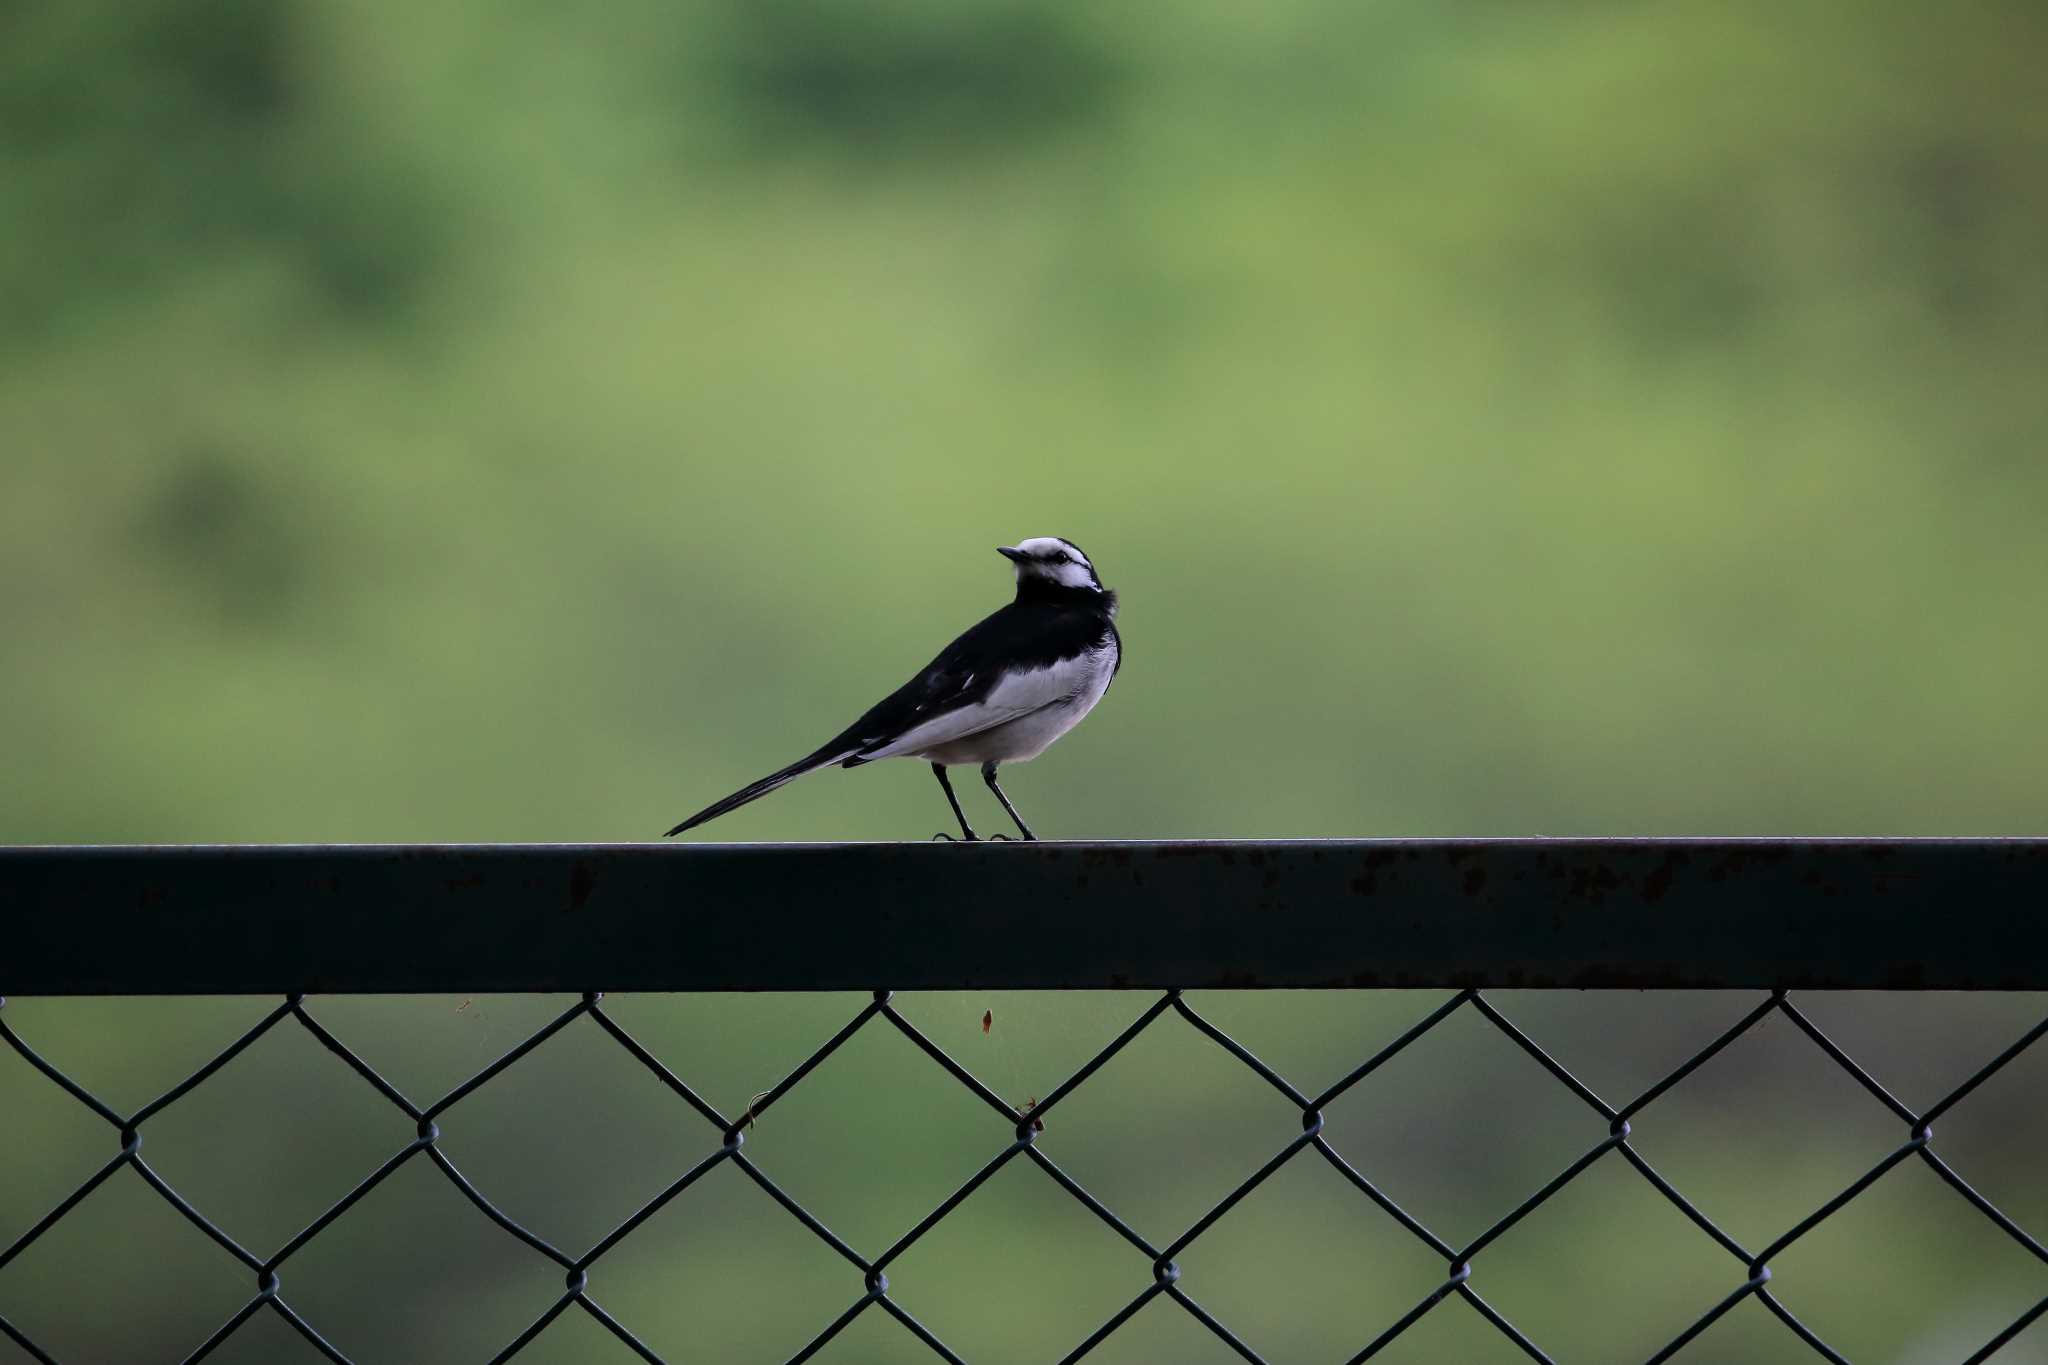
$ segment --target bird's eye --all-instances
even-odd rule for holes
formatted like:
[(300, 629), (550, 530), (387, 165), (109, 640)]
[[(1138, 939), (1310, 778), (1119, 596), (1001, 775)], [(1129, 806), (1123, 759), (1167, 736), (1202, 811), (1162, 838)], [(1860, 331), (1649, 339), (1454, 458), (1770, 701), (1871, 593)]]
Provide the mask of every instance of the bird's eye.
[(1054, 557), (1054, 563), (1073, 563), (1071, 555), (1063, 551), (1057, 553)]

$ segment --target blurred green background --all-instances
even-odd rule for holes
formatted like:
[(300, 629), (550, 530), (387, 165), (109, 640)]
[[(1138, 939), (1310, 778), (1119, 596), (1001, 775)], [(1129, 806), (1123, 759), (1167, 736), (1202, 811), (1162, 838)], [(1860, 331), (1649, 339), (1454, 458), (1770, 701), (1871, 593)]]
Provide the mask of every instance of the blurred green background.
[[(1123, 594), (1128, 665), (1096, 719), (1006, 785), (1047, 836), (2037, 832), (2042, 808), (2048, 401), (2048, 11), (2037, 4), (1178, 3), (628, 0), (601, 8), (296, 0), (68, 0), (0, 5), (0, 652), (0, 838), (33, 841), (638, 839), (815, 746), (1009, 592), (996, 543), (1069, 535)], [(1860, 1363), (1958, 1360), (2048, 1289), (2040, 1268), (1911, 1166), (1779, 1266), (1785, 1299)], [(483, 1359), (557, 1286), (420, 1165), (294, 1261), (286, 1292), (359, 1361)], [(581, 1025), (450, 1115), (450, 1151), (553, 1236), (587, 1242), (711, 1138)], [(149, 1127), (149, 1153), (253, 1244), (273, 1245), (408, 1136), (368, 1090), (297, 1035), (263, 1045)], [(1523, 1059), (1478, 1029), (1331, 1120), (1335, 1140), (1449, 1237), (1534, 1188), (1601, 1133)], [(1758, 1243), (1887, 1151), (1894, 1126), (1784, 1029), (1658, 1102), (1644, 1149)], [(1617, 1165), (1502, 1240), (1476, 1283), (1564, 1361), (1634, 1358), (1732, 1286), (1731, 1268)], [(649, 1225), (597, 1282), (600, 1298), (677, 1359), (779, 1360), (858, 1293), (846, 1271), (746, 1187), (720, 1184)], [(753, 1138), (762, 1162), (873, 1250), (1003, 1140), (956, 1088), (894, 1040), (862, 1035)], [(1303, 1165), (1188, 1256), (1186, 1287), (1276, 1361), (1343, 1359), (1432, 1282), (1393, 1227)], [(233, 1309), (246, 1279), (125, 1173), (0, 1276), (0, 1309), (73, 1362), (174, 1360)], [(976, 1362), (1053, 1359), (1144, 1283), (1144, 1267), (1018, 1170), (891, 1275), (904, 1302)], [(1178, 1024), (1058, 1117), (1047, 1148), (1161, 1240), (1292, 1134), (1294, 1120)], [(132, 1107), (223, 1043), (261, 1004), (12, 1001), (13, 1026)], [(644, 999), (619, 1011), (720, 1103), (743, 1105), (859, 1006), (853, 998)], [(1747, 997), (1525, 996), (1502, 1002), (1617, 1102), (1747, 1008)], [(1043, 1093), (1144, 1003), (1093, 997), (918, 997), (906, 1007), (1003, 1092)], [(1816, 1000), (1883, 1077), (1923, 1104), (2039, 1016), (2040, 1000)], [(429, 1097), (561, 1002), (320, 1001), (322, 1017)], [(900, 763), (804, 781), (705, 832), (730, 840), (922, 838), (947, 821), (922, 767)], [(1303, 1086), (1339, 1073), (1434, 1002), (1393, 995), (1205, 999)], [(0, 1240), (14, 1236), (113, 1150), (111, 1135), (7, 1052), (0, 1097), (18, 1170), (0, 1184)], [(1970, 1177), (2041, 1235), (2043, 1064), (2024, 1060), (1942, 1125)], [(1686, 1362), (1793, 1361), (1803, 1350), (1751, 1304), (1688, 1350)], [(1221, 1358), (1188, 1323), (1149, 1310), (1098, 1357), (1131, 1363)], [(1390, 1360), (1508, 1359), (1452, 1304)], [(822, 1361), (915, 1360), (910, 1339), (870, 1313)], [(532, 1359), (622, 1359), (589, 1323), (565, 1318)], [(219, 1359), (311, 1358), (267, 1319)], [(1997, 1359), (2048, 1361), (2042, 1326)]]

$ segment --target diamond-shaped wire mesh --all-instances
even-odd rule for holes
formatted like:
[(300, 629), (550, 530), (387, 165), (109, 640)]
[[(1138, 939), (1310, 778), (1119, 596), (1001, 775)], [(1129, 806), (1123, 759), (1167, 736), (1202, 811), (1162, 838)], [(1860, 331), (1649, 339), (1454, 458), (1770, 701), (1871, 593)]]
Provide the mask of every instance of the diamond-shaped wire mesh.
[[(248, 1271), (254, 1287), (246, 1301), (183, 1359), (204, 1360), (264, 1311), (272, 1312), (330, 1361), (349, 1359), (283, 1293), (283, 1273), (304, 1249), (407, 1163), (424, 1160), (504, 1233), (556, 1265), (564, 1287), (489, 1359), (515, 1360), (572, 1307), (648, 1362), (663, 1358), (597, 1297), (606, 1259), (672, 1201), (717, 1168), (730, 1165), (847, 1265), (847, 1301), (789, 1361), (810, 1360), (865, 1313), (885, 1313), (920, 1343), (927, 1356), (957, 1363), (964, 1358), (891, 1296), (888, 1270), (1004, 1168), (1020, 1163), (1043, 1174), (1046, 1197), (1071, 1199), (1130, 1248), (1130, 1298), (1059, 1359), (1084, 1360), (1157, 1298), (1167, 1300), (1238, 1357), (1261, 1362), (1258, 1323), (1223, 1322), (1183, 1282), (1179, 1259), (1235, 1207), (1291, 1162), (1323, 1162), (1359, 1193), (1357, 1217), (1389, 1219), (1443, 1266), (1441, 1282), (1349, 1354), (1347, 1364), (1372, 1359), (1454, 1299), (1530, 1360), (1555, 1358), (1480, 1293), (1486, 1251), (1542, 1205), (1597, 1165), (1623, 1163), (1729, 1258), (1726, 1290), (1648, 1360), (1668, 1361), (1744, 1299), (1756, 1298), (1812, 1356), (1837, 1363), (1847, 1359), (1773, 1294), (1771, 1263), (1905, 1161), (1922, 1162), (1969, 1208), (2046, 1270), (2048, 1248), (1972, 1186), (1933, 1147), (1934, 1124), (2048, 1033), (2044, 1018), (1924, 1110), (1915, 1111), (1873, 1078), (1785, 992), (1775, 992), (1625, 1104), (1612, 1104), (1551, 1055), (1478, 990), (1455, 993), (1319, 1093), (1303, 1091), (1173, 991), (1165, 992), (1049, 1094), (1017, 1106), (1001, 1097), (900, 1012), (888, 992), (876, 992), (870, 1002), (742, 1112), (722, 1112), (616, 1021), (597, 992), (585, 996), (461, 1083), (426, 1105), (410, 1098), (318, 1019), (303, 996), (289, 996), (198, 1069), (132, 1113), (119, 1113), (39, 1053), (11, 1027), (0, 1000), (0, 1040), (114, 1131), (115, 1154), (0, 1252), (1, 1272), (124, 1166)], [(1607, 1126), (1605, 1135), (1469, 1240), (1447, 1241), (1394, 1199), (1331, 1141), (1323, 1121), (1326, 1108), (1460, 1011), (1482, 1018)], [(560, 1248), (504, 1212), (444, 1151), (441, 1123), (458, 1105), (564, 1029), (596, 1028), (705, 1124), (705, 1149), (627, 1217), (579, 1252)], [(416, 1135), (283, 1244), (262, 1255), (243, 1246), (164, 1178), (142, 1154), (144, 1127), (269, 1032), (296, 1027), (305, 1030), (410, 1122)], [(1896, 1120), (1902, 1136), (1885, 1157), (1763, 1245), (1744, 1245), (1711, 1219), (1637, 1150), (1633, 1124), (1649, 1106), (1773, 1015), (1787, 1021)], [(772, 1179), (746, 1152), (747, 1130), (794, 1091), (856, 1033), (868, 1029), (895, 1030), (988, 1111), (990, 1154), (977, 1171), (887, 1246), (856, 1248)], [(1299, 1120), (1264, 1160), (1174, 1238), (1153, 1242), (1047, 1155), (1038, 1141), (1046, 1119), (1131, 1043), (1170, 1014), (1177, 1016), (1283, 1099)], [(2047, 1293), (1964, 1358), (1966, 1365), (1986, 1361), (2048, 1311)], [(41, 1363), (55, 1358), (2, 1315), (0, 1333)]]

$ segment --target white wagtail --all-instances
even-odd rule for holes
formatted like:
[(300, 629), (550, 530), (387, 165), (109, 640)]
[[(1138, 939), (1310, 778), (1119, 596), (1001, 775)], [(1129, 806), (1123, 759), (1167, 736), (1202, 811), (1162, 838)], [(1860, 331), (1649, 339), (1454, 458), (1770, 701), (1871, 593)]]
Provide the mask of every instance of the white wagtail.
[(960, 635), (910, 681), (870, 709), (846, 730), (808, 756), (716, 802), (667, 831), (671, 837), (749, 803), (810, 772), (834, 765), (850, 768), (883, 758), (910, 757), (929, 762), (967, 841), (976, 841), (947, 777), (947, 765), (978, 763), (984, 780), (1027, 841), (1036, 839), (996, 781), (999, 763), (1033, 759), (1081, 720), (1104, 695), (1121, 663), (1121, 641), (1113, 623), (1117, 602), (1078, 547), (1063, 538), (1041, 537), (997, 550), (1015, 565), (1017, 588), (1014, 600)]

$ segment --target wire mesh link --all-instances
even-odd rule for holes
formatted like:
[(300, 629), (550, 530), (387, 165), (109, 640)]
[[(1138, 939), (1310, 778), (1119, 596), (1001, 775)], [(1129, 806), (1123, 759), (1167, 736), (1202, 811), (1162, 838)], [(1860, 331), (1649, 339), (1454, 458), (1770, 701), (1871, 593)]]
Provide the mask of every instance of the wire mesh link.
[[(1613, 1154), (1730, 1258), (1729, 1289), (1651, 1357), (1648, 1365), (1669, 1360), (1742, 1301), (1753, 1296), (1812, 1354), (1833, 1363), (1847, 1360), (1773, 1294), (1771, 1263), (1900, 1165), (1917, 1159), (2007, 1239), (2048, 1268), (2048, 1247), (1974, 1188), (1933, 1148), (1933, 1123), (2048, 1034), (2045, 1018), (1923, 1111), (1916, 1111), (1879, 1083), (1782, 991), (1772, 993), (1632, 1099), (1611, 1105), (1477, 990), (1456, 992), (1319, 1094), (1309, 1095), (1173, 991), (1165, 992), (1038, 1103), (1019, 1107), (1007, 1102), (895, 1008), (890, 991), (878, 991), (848, 1022), (735, 1116), (710, 1103), (605, 1011), (601, 993), (589, 992), (435, 1101), (419, 1105), (318, 1020), (301, 995), (290, 995), (194, 1071), (125, 1118), (30, 1045), (10, 1024), (0, 998), (0, 1041), (114, 1132), (116, 1153), (0, 1252), (1, 1271), (122, 1168), (131, 1168), (166, 1204), (243, 1266), (254, 1279), (251, 1296), (183, 1359), (203, 1361), (262, 1311), (273, 1313), (330, 1362), (349, 1359), (284, 1297), (282, 1272), (293, 1257), (405, 1165), (422, 1156), (493, 1225), (562, 1272), (564, 1289), (490, 1359), (494, 1364), (515, 1359), (573, 1307), (644, 1361), (663, 1358), (599, 1302), (591, 1287), (605, 1257), (684, 1191), (722, 1165), (731, 1165), (858, 1274), (855, 1295), (789, 1361), (808, 1361), (868, 1310), (879, 1308), (937, 1359), (963, 1365), (964, 1359), (892, 1297), (887, 1270), (1004, 1168), (1021, 1159), (1132, 1249), (1133, 1294), (1059, 1360), (1082, 1361), (1154, 1300), (1167, 1299), (1243, 1361), (1264, 1362), (1245, 1323), (1231, 1326), (1204, 1307), (1182, 1280), (1178, 1257), (1288, 1164), (1311, 1152), (1361, 1194), (1361, 1216), (1384, 1216), (1445, 1266), (1441, 1282), (1347, 1358), (1347, 1365), (1372, 1359), (1441, 1306), (1456, 1299), (1529, 1360), (1555, 1359), (1480, 1294), (1482, 1253), (1554, 1196)], [(1324, 1108), (1461, 1011), (1482, 1019), (1602, 1122), (1606, 1134), (1462, 1246), (1446, 1240), (1385, 1193), (1325, 1133)], [(469, 1179), (441, 1147), (441, 1124), (462, 1102), (565, 1029), (597, 1028), (704, 1124), (705, 1151), (658, 1192), (577, 1255), (561, 1249), (508, 1215)], [(1634, 1122), (1657, 1100), (1773, 1015), (1781, 1016), (1904, 1128), (1903, 1138), (1883, 1158), (1757, 1251), (1744, 1247), (1654, 1167), (1634, 1144)], [(292, 1025), (303, 1029), (411, 1125), (416, 1135), (267, 1256), (247, 1250), (175, 1188), (142, 1157), (145, 1124), (176, 1104), (267, 1033)], [(746, 1132), (861, 1029), (892, 1028), (989, 1112), (1006, 1135), (975, 1173), (873, 1256), (858, 1250), (792, 1196), (745, 1152)], [(1168, 1243), (1156, 1245), (1047, 1155), (1037, 1142), (1047, 1115), (1168, 1014), (1178, 1018), (1280, 1096), (1299, 1116), (1299, 1129)], [(1980, 1365), (2048, 1312), (2046, 1295), (1967, 1357), (1963, 1365)], [(56, 1358), (1, 1315), (0, 1334), (43, 1365)]]

